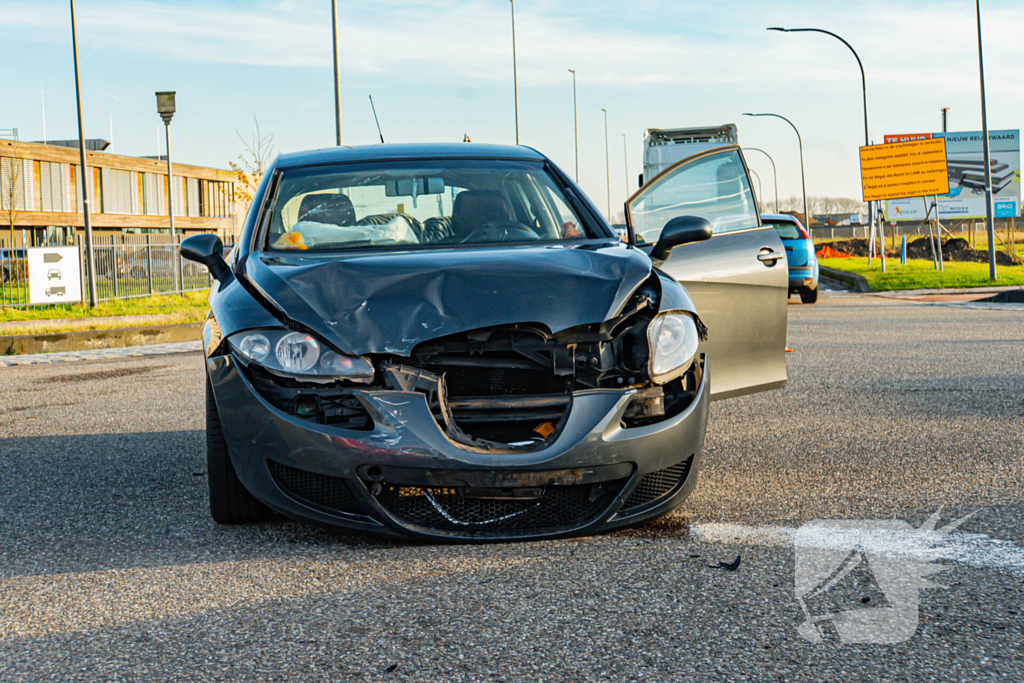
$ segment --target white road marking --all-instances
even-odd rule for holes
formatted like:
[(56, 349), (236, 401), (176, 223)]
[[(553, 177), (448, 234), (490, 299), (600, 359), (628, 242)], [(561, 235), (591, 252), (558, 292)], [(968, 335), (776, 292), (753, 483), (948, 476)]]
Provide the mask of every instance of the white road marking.
[(722, 544), (741, 544), (767, 547), (786, 546), (841, 550), (859, 547), (868, 552), (889, 556), (907, 556), (926, 561), (945, 559), (976, 568), (994, 569), (1024, 576), (1024, 549), (1011, 541), (992, 538), (985, 534), (957, 531), (945, 535), (937, 531), (882, 529), (873, 528), (857, 529), (834, 527), (825, 521), (797, 527), (773, 526), (755, 526), (727, 523), (694, 524), (691, 528), (694, 537), (702, 542)]

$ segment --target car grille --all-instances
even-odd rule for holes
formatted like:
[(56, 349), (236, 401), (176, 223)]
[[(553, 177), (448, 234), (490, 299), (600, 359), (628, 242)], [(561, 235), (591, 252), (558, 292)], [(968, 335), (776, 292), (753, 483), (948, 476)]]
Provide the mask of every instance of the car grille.
[(490, 499), (465, 497), (461, 488), (429, 488), (384, 484), (377, 498), (381, 504), (407, 526), (425, 530), (481, 537), (513, 536), (519, 534), (553, 532), (560, 530), (580, 527), (592, 521), (606, 509), (625, 484), (625, 479), (594, 484), (549, 486), (544, 488), (538, 497), (529, 499)]
[(669, 468), (647, 474), (642, 477), (637, 487), (630, 495), (623, 507), (623, 511), (642, 506), (664, 497), (674, 491), (685, 479), (691, 467), (693, 454), (689, 458)]
[[(455, 422), (464, 432), (475, 438), (502, 443), (513, 443), (532, 440), (543, 440), (534, 430), (547, 422), (557, 426), (569, 404), (570, 394), (567, 385), (567, 380), (546, 369), (489, 367), (453, 365), (446, 366), (430, 365), (429, 371), (444, 375), (447, 396)], [(508, 398), (508, 403), (486, 405), (481, 399)], [(549, 399), (540, 405), (530, 399)]]
[(360, 507), (349, 491), (343, 479), (297, 469), (269, 459), (267, 464), (274, 481), (286, 494), (302, 503), (311, 504), (332, 511), (356, 514), (361, 512)]
[(427, 366), (431, 372), (444, 373), (448, 397), (482, 396), (562, 394), (567, 392), (566, 379), (544, 369), (460, 366), (454, 365), (449, 367), (435, 366)]

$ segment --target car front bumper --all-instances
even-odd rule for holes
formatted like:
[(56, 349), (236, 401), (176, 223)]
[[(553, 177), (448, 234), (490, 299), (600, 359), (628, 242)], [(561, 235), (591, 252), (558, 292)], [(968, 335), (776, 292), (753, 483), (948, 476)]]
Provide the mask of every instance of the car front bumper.
[(370, 431), (342, 429), (299, 418), (272, 407), (254, 389), (231, 355), (208, 357), (208, 370), (232, 463), (242, 483), (257, 498), (284, 516), (335, 530), (365, 532), (395, 537), (457, 542), (541, 538), (594, 533), (632, 525), (662, 515), (680, 504), (694, 488), (702, 455), (709, 403), (709, 369), (706, 359), (700, 382), (691, 403), (680, 413), (655, 424), (623, 428), (621, 418), (635, 392), (630, 389), (601, 389), (576, 392), (560, 432), (542, 449), (507, 452), (476, 450), (449, 440), (432, 415), (423, 394), (369, 389), (356, 395), (374, 421)]

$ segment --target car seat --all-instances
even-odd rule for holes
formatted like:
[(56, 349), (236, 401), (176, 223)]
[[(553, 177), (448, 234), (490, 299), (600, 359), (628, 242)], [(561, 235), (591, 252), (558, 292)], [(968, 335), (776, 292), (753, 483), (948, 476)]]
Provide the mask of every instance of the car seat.
[(462, 239), (487, 223), (513, 221), (513, 216), (501, 193), (495, 190), (472, 190), (459, 193), (456, 197), (453, 206), (450, 227), (452, 235), (455, 239)]

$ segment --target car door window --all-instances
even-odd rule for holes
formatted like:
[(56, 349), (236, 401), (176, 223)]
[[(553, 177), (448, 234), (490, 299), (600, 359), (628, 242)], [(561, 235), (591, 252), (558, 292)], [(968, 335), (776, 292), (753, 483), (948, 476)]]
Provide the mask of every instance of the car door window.
[(638, 244), (649, 244), (657, 241), (666, 223), (673, 218), (680, 216), (699, 216), (710, 221), (714, 234), (759, 227), (756, 205), (749, 183), (745, 166), (738, 150), (730, 149), (682, 162), (654, 179), (630, 199), (627, 208)]

